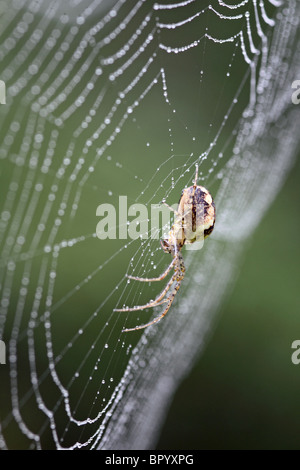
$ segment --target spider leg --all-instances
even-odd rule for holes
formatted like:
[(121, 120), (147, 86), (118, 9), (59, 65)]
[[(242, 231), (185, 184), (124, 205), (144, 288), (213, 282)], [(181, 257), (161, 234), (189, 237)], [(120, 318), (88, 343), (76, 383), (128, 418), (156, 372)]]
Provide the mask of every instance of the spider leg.
[(144, 282), (151, 282), (163, 280), (171, 270), (174, 265), (176, 261), (176, 259), (173, 259), (173, 260), (167, 268), (159, 277), (153, 278), (144, 278), (128, 275), (127, 276), (128, 279)]
[(155, 300), (151, 301), (144, 305), (132, 307), (131, 308), (127, 307), (120, 309), (114, 309), (115, 312), (124, 312), (140, 310), (148, 308), (154, 307), (163, 303), (168, 302), (168, 299), (161, 300), (165, 297), (165, 296), (176, 279), (177, 276), (175, 272), (172, 277), (168, 282), (166, 286), (161, 292)]
[(128, 332), (143, 329), (154, 324), (158, 322), (166, 315), (170, 308), (177, 292), (179, 290), (181, 282), (181, 278), (179, 281), (178, 279), (176, 286), (174, 290), (170, 296), (167, 300), (167, 305), (162, 314), (150, 322), (146, 324), (142, 325), (132, 328), (122, 330), (122, 332)]
[(180, 252), (178, 252), (175, 258), (176, 262), (175, 271), (172, 277), (165, 288), (157, 299), (157, 300), (163, 297), (169, 289), (173, 282), (176, 282), (174, 289), (171, 293), (169, 297), (166, 299), (167, 305), (162, 314), (150, 322), (149, 323), (132, 328), (122, 330), (122, 332), (126, 332), (138, 330), (143, 329), (154, 324), (158, 322), (166, 315), (170, 308), (174, 300), (175, 296), (179, 289), (182, 281), (184, 279), (185, 271), (185, 267), (184, 263), (183, 258)]
[(160, 301), (159, 301), (155, 299), (155, 300), (148, 303), (147, 304), (133, 307), (127, 307), (120, 309), (115, 309), (112, 311), (117, 312), (129, 312), (141, 310), (148, 308), (154, 307), (162, 304), (167, 302), (168, 300), (169, 299), (164, 299)]

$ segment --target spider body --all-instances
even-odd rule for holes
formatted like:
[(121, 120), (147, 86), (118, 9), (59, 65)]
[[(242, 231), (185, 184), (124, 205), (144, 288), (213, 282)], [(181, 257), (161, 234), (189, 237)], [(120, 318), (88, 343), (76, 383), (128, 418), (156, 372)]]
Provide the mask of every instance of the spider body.
[[(163, 280), (173, 268), (174, 272), (166, 286), (156, 298), (144, 305), (132, 307), (132, 308), (127, 307), (120, 309), (116, 309), (113, 311), (135, 311), (157, 306), (162, 304), (166, 304), (164, 309), (161, 315), (150, 322), (133, 328), (123, 330), (123, 332), (133, 331), (145, 328), (160, 321), (167, 313), (179, 289), (185, 274), (185, 266), (181, 251), (184, 244), (190, 244), (200, 240), (203, 240), (212, 233), (215, 222), (215, 207), (212, 196), (206, 188), (197, 185), (198, 173), (198, 166), (196, 166), (196, 173), (193, 186), (188, 187), (183, 190), (178, 204), (178, 208), (175, 212), (175, 220), (167, 238), (161, 240), (161, 245), (164, 252), (172, 255), (173, 259), (168, 267), (161, 276), (154, 278), (141, 278), (128, 275), (127, 278), (142, 282), (153, 282)], [(171, 211), (173, 209), (165, 203)]]
[(169, 233), (169, 239), (163, 241), (163, 245), (174, 246), (174, 239), (176, 239), (178, 249), (182, 248), (184, 244), (190, 244), (207, 237), (213, 230), (215, 222), (215, 206), (212, 197), (206, 188), (196, 185), (196, 178), (194, 185), (183, 190), (178, 205), (175, 221)]

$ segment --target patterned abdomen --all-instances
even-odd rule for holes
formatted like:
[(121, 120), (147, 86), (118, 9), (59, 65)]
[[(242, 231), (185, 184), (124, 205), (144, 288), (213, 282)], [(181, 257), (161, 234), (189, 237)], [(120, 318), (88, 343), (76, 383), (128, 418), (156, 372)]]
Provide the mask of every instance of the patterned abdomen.
[(191, 187), (184, 189), (181, 196), (178, 207), (178, 211), (179, 215), (177, 221), (181, 218), (183, 219), (183, 228), (185, 239), (185, 243), (193, 243), (207, 237), (213, 230), (215, 222), (215, 206), (211, 195), (207, 189), (201, 186), (191, 186)]

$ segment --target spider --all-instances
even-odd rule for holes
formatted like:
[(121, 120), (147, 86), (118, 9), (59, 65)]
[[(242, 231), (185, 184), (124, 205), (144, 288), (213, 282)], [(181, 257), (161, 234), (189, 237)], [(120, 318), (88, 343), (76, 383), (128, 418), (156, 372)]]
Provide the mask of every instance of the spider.
[[(127, 275), (129, 279), (142, 282), (154, 282), (163, 280), (173, 268), (174, 273), (162, 291), (156, 298), (143, 305), (118, 309), (114, 309), (115, 312), (129, 312), (136, 311), (158, 306), (162, 304), (166, 304), (162, 314), (146, 324), (122, 330), (124, 332), (134, 331), (145, 328), (158, 322), (167, 314), (180, 287), (185, 274), (185, 266), (181, 250), (184, 244), (190, 244), (205, 238), (211, 234), (213, 230), (215, 222), (215, 205), (211, 195), (206, 188), (197, 185), (198, 173), (198, 165), (196, 165), (196, 172), (193, 186), (183, 189), (178, 205), (177, 212), (164, 201), (163, 202), (169, 209), (175, 212), (176, 218), (167, 238), (161, 241), (161, 245), (164, 252), (172, 255), (173, 259), (165, 271), (159, 277), (153, 278), (144, 278)], [(174, 283), (174, 289), (167, 296), (167, 294)]]

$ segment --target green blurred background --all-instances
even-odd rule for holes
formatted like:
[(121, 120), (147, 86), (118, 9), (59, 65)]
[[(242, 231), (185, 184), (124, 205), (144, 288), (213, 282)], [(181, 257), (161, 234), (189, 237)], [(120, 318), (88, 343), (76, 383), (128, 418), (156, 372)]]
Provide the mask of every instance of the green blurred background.
[(221, 308), (204, 351), (190, 376), (180, 386), (172, 404), (158, 444), (158, 449), (300, 449), (299, 429), (300, 417), (300, 365), (294, 365), (291, 360), (292, 351), (291, 345), (294, 340), (300, 340), (300, 301), (299, 290), (300, 268), (299, 263), (300, 257), (299, 234), (300, 225), (299, 206), (300, 155), (283, 187), (250, 241), (233, 291)]
[[(80, 195), (78, 210), (74, 218), (70, 218), (70, 208), (79, 184), (74, 184), (57, 241), (74, 239), (83, 235), (84, 241), (60, 252), (54, 295), (55, 312), (51, 324), (54, 341), (54, 355), (59, 354), (70, 340), (72, 346), (58, 366), (59, 374), (67, 385), (84, 358), (85, 366), (81, 372), (81, 381), (72, 388), (72, 400), (84, 416), (102, 380), (108, 380), (112, 373), (116, 384), (129, 360), (118, 341), (124, 321), (112, 316), (112, 309), (123, 300), (114, 288), (120, 282), (120, 292), (126, 284), (124, 274), (139, 242), (124, 249), (124, 240), (100, 240), (91, 237), (95, 230), (97, 219), (95, 213), (97, 205), (103, 202), (117, 203), (119, 194), (127, 194), (132, 202), (139, 196), (140, 202), (157, 203), (170, 190), (171, 176), (176, 180), (168, 202), (172, 204), (188, 180), (181, 181), (183, 166), (192, 151), (198, 156), (206, 149), (223, 121), (247, 67), (240, 49), (233, 44), (222, 48), (208, 41), (179, 57), (159, 52), (159, 59), (131, 95), (124, 100), (113, 121), (113, 129), (123, 114), (156, 75), (163, 64), (166, 71), (169, 95), (181, 120), (176, 120), (164, 100), (161, 84), (148, 95), (125, 124), (119, 137), (105, 154)], [(197, 365), (178, 390), (157, 445), (159, 449), (299, 448), (297, 429), (299, 421), (300, 366), (291, 363), (291, 343), (300, 338), (298, 284), (298, 235), (300, 220), (298, 212), (300, 159), (249, 244), (233, 293), (229, 292), (212, 326), (210, 337)], [(96, 81), (96, 94), (92, 93), (81, 108), (65, 122), (57, 140), (52, 166), (49, 173), (41, 174), (39, 165), (36, 174), (27, 170), (28, 161), (35, 149), (42, 160), (49, 150), (49, 134), (55, 127), (49, 119), (31, 132), (42, 132), (45, 139), (41, 145), (32, 144), (28, 149), (17, 195), (17, 203), (25, 184), (32, 178), (32, 195), (35, 183), (43, 181), (44, 187), (36, 211), (31, 216), (26, 243), (22, 249), (26, 253), (34, 236), (54, 181), (56, 172), (65, 156), (74, 131), (91, 108), (99, 91), (106, 88), (111, 66)], [(46, 59), (37, 76), (29, 76), (27, 85), (19, 94), (18, 100), (8, 97), (8, 106), (3, 108), (2, 133), (4, 140), (1, 150), (9, 147), (8, 155), (1, 155), (1, 192), (7, 194), (22, 147), (30, 106), (24, 98), (29, 94), (30, 100), (37, 100), (30, 93), (30, 87), (38, 82), (42, 71), (47, 65)], [(135, 77), (157, 46), (157, 41), (115, 82), (109, 83), (107, 94), (97, 113), (97, 117), (80, 136), (74, 139), (73, 161), (77, 162), (86, 140), (104, 119), (118, 95)], [(232, 22), (222, 22), (222, 32), (216, 18), (209, 14), (186, 28), (184, 36), (168, 31), (160, 34), (159, 40), (168, 44), (186, 43), (202, 35), (206, 29), (217, 34), (233, 34)], [(200, 167), (205, 178), (215, 159), (221, 171), (232, 154), (229, 148), (223, 160), (218, 159), (219, 152), (234, 128), (249, 98), (249, 88), (245, 85), (236, 107), (229, 117), (228, 126), (208, 160)], [(55, 204), (39, 244), (34, 250), (31, 272), (30, 297), (34, 294), (44, 248), (55, 220)], [(32, 388), (28, 372), (26, 344), (24, 340), (20, 345), (18, 378), (21, 398)], [(76, 100), (100, 63), (96, 56), (86, 75), (53, 114), (56, 118)], [(7, 341), (13, 324), (20, 289), (19, 282), (24, 268), (21, 258), (13, 286), (7, 326)], [(43, 327), (35, 329), (40, 375), (48, 368)], [(46, 420), (33, 399), (26, 408), (28, 421), (34, 430), (40, 430)], [(104, 49), (103, 58), (123, 45), (136, 30), (143, 16), (143, 11), (116, 42)], [(7, 369), (2, 369), (4, 387), (0, 387), (1, 413), (10, 410), (10, 384)], [(144, 286), (142, 293), (132, 291), (126, 301), (132, 305), (146, 302), (159, 286)], [(45, 401), (50, 407), (61, 398), (51, 380), (43, 382), (41, 387)], [(8, 431), (8, 444), (13, 448), (27, 447), (23, 437), (13, 425)], [(75, 341), (74, 337), (102, 302), (106, 302), (95, 322), (91, 321), (83, 336)], [(17, 74), (6, 81), (8, 86), (27, 73), (28, 65), (36, 59), (32, 57), (21, 66), (14, 64)], [(11, 145), (7, 137), (13, 119), (20, 120), (21, 130)], [(89, 152), (86, 165), (93, 161), (98, 146), (102, 145), (110, 131), (105, 129), (102, 139), (96, 140)], [(64, 192), (71, 170), (67, 170), (56, 191), (58, 204)], [(61, 42), (69, 26), (58, 25), (56, 17), (46, 31), (45, 38), (58, 26), (62, 32)], [(155, 240), (152, 244), (155, 262), (164, 264), (159, 243)], [(88, 380), (99, 355), (103, 363), (94, 382)], [(3, 58), (3, 71), (15, 58), (17, 51), (13, 50)], [(218, 180), (213, 175), (206, 180), (213, 194), (217, 193)], [(25, 307), (22, 327), (26, 327), (32, 304), (29, 300)], [(75, 51), (76, 41), (65, 55), (59, 73)], [(102, 385), (101, 398), (108, 400), (112, 392), (109, 385)], [(45, 448), (53, 445), (51, 434), (45, 433)], [(89, 50), (75, 64), (79, 69), (88, 56)], [(104, 348), (108, 338), (118, 352)], [(43, 40), (34, 49), (44, 55)], [(173, 12), (170, 21), (179, 21), (179, 12)], [(82, 399), (82, 390), (87, 383), (90, 388)], [(124, 341), (136, 344), (138, 336)], [(102, 326), (104, 332), (99, 341), (97, 336)], [(15, 256), (21, 251), (21, 246), (16, 245)], [(41, 97), (48, 87), (48, 81), (41, 91)], [(138, 322), (132, 317), (130, 326)], [(93, 354), (89, 346), (96, 344)], [(80, 35), (89, 27), (88, 21)], [(18, 45), (22, 52), (24, 40)], [(225, 78), (231, 67), (230, 79)], [(168, 177), (165, 187), (160, 184)], [(112, 257), (121, 248), (118, 257)], [(104, 327), (109, 321), (108, 333)]]

